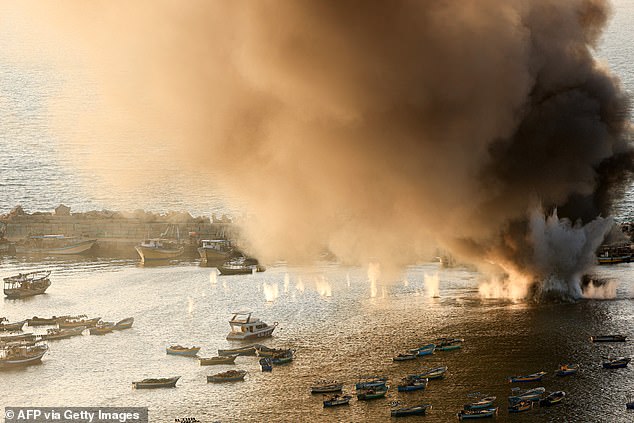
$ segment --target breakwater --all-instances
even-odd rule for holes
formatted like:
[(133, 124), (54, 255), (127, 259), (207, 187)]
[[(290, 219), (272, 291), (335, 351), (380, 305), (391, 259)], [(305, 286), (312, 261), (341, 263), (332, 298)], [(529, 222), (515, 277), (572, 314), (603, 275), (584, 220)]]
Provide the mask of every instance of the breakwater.
[(158, 214), (142, 211), (128, 213), (105, 211), (96, 211), (81, 213), (71, 213), (69, 208), (60, 205), (54, 212), (48, 213), (37, 212), (29, 214), (17, 207), (8, 214), (0, 217), (1, 234), (10, 242), (19, 242), (32, 236), (43, 235), (62, 235), (69, 237), (96, 239), (97, 243), (91, 251), (92, 255), (108, 257), (136, 257), (136, 252), (133, 247), (143, 239), (164, 237), (179, 238), (186, 248), (185, 255), (197, 256), (196, 249), (202, 239), (226, 239), (235, 240), (238, 236), (237, 226), (228, 217), (195, 217), (183, 212), (172, 212), (164, 214)]

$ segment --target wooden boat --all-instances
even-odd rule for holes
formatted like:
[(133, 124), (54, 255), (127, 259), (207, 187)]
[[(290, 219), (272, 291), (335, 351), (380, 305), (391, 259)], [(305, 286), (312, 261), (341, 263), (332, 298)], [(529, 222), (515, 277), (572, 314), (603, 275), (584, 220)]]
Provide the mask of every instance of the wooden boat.
[(271, 372), (272, 370), (272, 363), (271, 358), (267, 357), (264, 357), (259, 360), (259, 363), (263, 372)]
[(216, 383), (231, 382), (244, 380), (244, 378), (248, 371), (242, 370), (229, 370), (229, 371), (207, 376), (207, 383)]
[(579, 365), (577, 364), (563, 364), (559, 366), (559, 369), (554, 373), (558, 376), (565, 376), (572, 375), (577, 373), (579, 369)]
[(410, 350), (410, 352), (415, 354), (418, 356), (422, 356), (429, 355), (433, 354), (436, 347), (436, 345), (434, 344), (427, 344), (427, 345), (417, 348)]
[(497, 397), (493, 396), (488, 396), (490, 397), (485, 397), (477, 401), (469, 403), (464, 405), (464, 409), (467, 410), (471, 410), (486, 409), (491, 408)]
[(403, 361), (412, 360), (416, 359), (417, 354), (399, 353), (398, 356), (393, 357), (393, 361), (397, 362), (399, 361)]
[(30, 365), (40, 362), (42, 358), (48, 350), (48, 345), (20, 346), (14, 346), (7, 346), (0, 349), (0, 367), (10, 367)]
[(105, 334), (113, 332), (114, 328), (114, 323), (112, 322), (99, 322), (98, 324), (93, 327), (89, 328), (89, 331), (90, 335), (105, 335)]
[(48, 326), (57, 325), (59, 321), (68, 318), (72, 316), (59, 316), (61, 317), (54, 316), (50, 318), (42, 318), (35, 316), (33, 318), (29, 319), (27, 319), (27, 324), (30, 326)]
[(528, 400), (524, 400), (509, 406), (508, 408), (508, 412), (511, 413), (516, 413), (528, 411), (532, 409), (533, 407), (533, 402)]
[(240, 356), (255, 356), (257, 352), (256, 353), (256, 348), (262, 346), (259, 344), (252, 345), (239, 348), (231, 349), (218, 349), (218, 355), (223, 356), (236, 354)]
[(613, 358), (607, 358), (607, 361), (603, 362), (602, 365), (604, 368), (609, 369), (623, 368), (627, 367), (627, 366), (631, 360), (631, 358), (627, 357), (615, 357)]
[(336, 381), (318, 381), (315, 385), (311, 386), (311, 394), (322, 393), (326, 393), (341, 392), (343, 388), (343, 384), (339, 383)]
[(172, 355), (190, 356), (192, 357), (196, 356), (200, 349), (200, 347), (193, 346), (191, 347), (184, 347), (180, 345), (173, 345), (166, 348), (166, 353)]
[(590, 338), (592, 342), (626, 342), (626, 338), (628, 338), (624, 335), (617, 334), (614, 334), (610, 335), (605, 335), (593, 336)]
[(385, 387), (387, 382), (387, 378), (378, 376), (372, 376), (364, 378), (360, 381), (355, 384), (355, 389), (359, 390), (376, 388)]
[(38, 335), (31, 333), (23, 333), (25, 334), (14, 335), (10, 335), (0, 336), (0, 344), (5, 344), (18, 341), (36, 341), (39, 337)]
[(203, 261), (209, 263), (222, 261), (223, 262), (235, 251), (229, 240), (221, 239), (217, 239), (215, 240), (201, 240), (201, 246), (197, 250), (200, 256)]
[(540, 400), (539, 403), (540, 407), (546, 406), (550, 406), (555, 405), (561, 403), (561, 402), (565, 396), (566, 395), (564, 391), (557, 391), (551, 393), (546, 397)]
[(268, 337), (272, 336), (273, 331), (277, 327), (278, 323), (274, 321), (273, 325), (269, 325), (257, 318), (252, 316), (252, 312), (246, 311), (240, 311), (234, 313), (229, 323), (232, 331), (226, 337), (227, 340), (248, 340)]
[(465, 410), (461, 410), (457, 415), (459, 420), (470, 419), (490, 418), (497, 414), (498, 408), (497, 407), (493, 408), (483, 409)]
[(463, 347), (459, 344), (448, 344), (446, 345), (440, 345), (435, 348), (435, 351), (449, 351), (456, 350), (461, 348)]
[(344, 395), (342, 396), (338, 395), (334, 395), (328, 399), (323, 401), (323, 404), (324, 408), (328, 407), (332, 407), (344, 405), (348, 405), (353, 396), (348, 395)]
[(609, 246), (605, 245), (600, 248), (596, 255), (597, 257), (598, 264), (603, 265), (609, 264), (628, 263), (632, 260), (632, 251), (630, 245), (613, 245)]
[(264, 266), (260, 265), (256, 259), (250, 258), (241, 257), (227, 261), (217, 268), (221, 275), (236, 275), (251, 274), (255, 272), (263, 272), (267, 269)]
[(626, 409), (634, 409), (634, 399), (632, 396), (628, 396), (626, 400)]
[(116, 330), (122, 330), (131, 328), (134, 322), (134, 318), (133, 317), (129, 317), (119, 321), (114, 325), (113, 329)]
[(419, 404), (419, 405), (394, 409), (391, 410), (391, 417), (403, 417), (415, 415), (425, 415), (427, 410), (433, 407), (429, 404)]
[(280, 365), (290, 363), (294, 358), (294, 354), (293, 350), (288, 350), (288, 351), (282, 354), (273, 355), (271, 358), (271, 361), (273, 365)]
[(257, 357), (270, 357), (282, 355), (287, 354), (292, 352), (292, 349), (274, 348), (267, 347), (263, 345), (259, 345), (255, 347)]
[(22, 327), (26, 324), (26, 320), (21, 321), (12, 323), (8, 323), (8, 321), (5, 317), (1, 317), (3, 318), (0, 318), (0, 331), (7, 331), (5, 332), (14, 331), (22, 331)]
[(65, 339), (75, 336), (81, 335), (86, 328), (85, 326), (75, 328), (67, 329), (60, 329), (56, 328), (47, 330), (47, 334), (42, 335), (42, 339), (47, 341)]
[(371, 388), (366, 389), (358, 390), (356, 395), (358, 400), (369, 400), (381, 398), (385, 397), (389, 387), (384, 385), (383, 387)]
[(167, 388), (171, 388), (175, 387), (176, 383), (180, 378), (180, 376), (169, 378), (153, 378), (145, 379), (141, 381), (137, 382), (132, 382), (133, 388), (138, 389), (146, 389)]
[(88, 319), (86, 315), (80, 315), (78, 316), (66, 317), (58, 321), (59, 328), (70, 328), (84, 326), (88, 327), (92, 327), (96, 325), (101, 319), (101, 317), (97, 317)]
[(436, 346), (435, 351), (449, 351), (456, 350), (462, 348), (461, 343), (465, 340), (461, 338), (438, 338), (436, 341)]
[(512, 376), (508, 379), (510, 383), (531, 382), (541, 381), (546, 372), (542, 371), (539, 372), (527, 375), (517, 376)]
[(159, 238), (149, 239), (144, 240), (138, 245), (135, 248), (140, 257), (142, 262), (148, 262), (174, 259), (182, 255), (184, 251), (184, 247), (171, 240)]
[(408, 378), (403, 378), (403, 384), (397, 386), (398, 392), (405, 392), (416, 391), (425, 389), (428, 383), (428, 378), (416, 378), (412, 379)]
[(430, 380), (443, 378), (448, 370), (447, 366), (443, 366), (437, 368), (429, 369), (421, 373), (412, 375), (408, 375), (407, 378), (412, 379), (419, 379), (426, 378)]
[(230, 364), (235, 364), (235, 360), (238, 355), (232, 355), (230, 356), (222, 356), (206, 358), (199, 358), (199, 362), (201, 366), (211, 365)]
[(76, 237), (67, 237), (63, 235), (40, 235), (36, 236), (32, 236), (27, 239), (15, 244), (16, 254), (35, 254), (39, 255), (43, 254), (56, 255), (76, 255), (88, 252), (96, 242), (96, 239), (87, 239)]
[(37, 272), (21, 273), (15, 276), (4, 278), (4, 294), (9, 298), (22, 298), (42, 294), (46, 291), (51, 284), (49, 277), (51, 273), (50, 271), (35, 271)]
[(510, 404), (514, 404), (524, 400), (533, 401), (538, 401), (545, 392), (546, 391), (544, 387), (540, 387), (522, 391), (518, 388), (513, 388), (512, 390), (516, 395), (509, 396), (508, 400)]

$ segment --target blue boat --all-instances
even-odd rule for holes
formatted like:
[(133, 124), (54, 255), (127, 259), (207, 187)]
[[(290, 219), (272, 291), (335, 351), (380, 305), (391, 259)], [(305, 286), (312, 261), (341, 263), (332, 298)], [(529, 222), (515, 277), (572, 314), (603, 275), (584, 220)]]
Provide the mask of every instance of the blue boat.
[(579, 369), (579, 365), (577, 364), (563, 364), (559, 366), (559, 369), (554, 373), (558, 376), (565, 376), (572, 375), (577, 373)]
[(555, 405), (561, 403), (561, 402), (565, 396), (566, 395), (564, 391), (557, 391), (550, 394), (545, 398), (540, 400), (539, 403), (540, 407), (549, 406)]
[(354, 385), (357, 390), (369, 389), (380, 388), (385, 387), (387, 382), (387, 378), (383, 377), (375, 376), (377, 377), (369, 377), (365, 378), (366, 380), (358, 382)]
[(610, 369), (623, 368), (627, 367), (627, 366), (631, 360), (631, 358), (627, 357), (617, 357), (615, 358), (609, 358), (607, 359), (608, 361), (602, 363), (603, 368)]
[(467, 410), (471, 410), (484, 409), (491, 408), (491, 407), (496, 399), (496, 397), (494, 396), (488, 396), (490, 397), (485, 397), (477, 401), (467, 404), (464, 405), (464, 409)]
[(272, 370), (272, 362), (271, 358), (267, 357), (266, 357), (259, 359), (259, 363), (263, 372), (271, 372)]
[(496, 406), (495, 408), (470, 410), (461, 410), (457, 415), (459, 420), (470, 419), (490, 418), (497, 414), (498, 409)]
[(413, 391), (422, 390), (426, 388), (428, 382), (428, 378), (416, 378), (412, 379), (407, 378), (403, 379), (404, 384), (396, 386), (399, 392), (408, 392)]
[(353, 396), (349, 395), (345, 395), (341, 396), (337, 394), (328, 399), (323, 401), (323, 406), (326, 407), (332, 407), (344, 405), (348, 405)]
[(509, 397), (508, 398), (509, 403), (512, 405), (522, 401), (538, 401), (545, 392), (546, 391), (544, 387), (539, 387), (531, 389), (522, 391), (517, 388), (513, 388), (512, 391), (517, 394)]
[(432, 343), (433, 344), (428, 344), (419, 348), (413, 349), (409, 350), (418, 356), (422, 356), (429, 355), (433, 354), (436, 347), (436, 345)]
[(526, 382), (532, 382), (541, 381), (541, 380), (546, 373), (546, 372), (541, 371), (539, 372), (528, 375), (518, 376), (512, 376), (509, 378), (509, 382), (511, 383)]

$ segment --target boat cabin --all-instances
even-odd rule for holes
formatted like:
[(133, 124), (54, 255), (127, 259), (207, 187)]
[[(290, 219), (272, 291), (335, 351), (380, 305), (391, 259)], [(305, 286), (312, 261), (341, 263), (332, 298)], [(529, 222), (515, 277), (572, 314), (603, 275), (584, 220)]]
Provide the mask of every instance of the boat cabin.
[(217, 251), (223, 253), (230, 252), (232, 249), (231, 243), (229, 240), (219, 239), (214, 240), (202, 240), (202, 248)]
[(260, 320), (259, 318), (253, 317), (251, 312), (236, 312), (233, 316), (229, 322), (232, 332), (251, 332), (249, 333), (257, 332), (268, 327), (268, 325)]

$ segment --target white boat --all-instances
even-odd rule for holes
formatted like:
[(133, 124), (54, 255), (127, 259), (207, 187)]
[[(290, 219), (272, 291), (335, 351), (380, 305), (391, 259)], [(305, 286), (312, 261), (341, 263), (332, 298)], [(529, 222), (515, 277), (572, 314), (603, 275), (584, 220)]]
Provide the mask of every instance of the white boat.
[(201, 240), (202, 246), (198, 248), (198, 251), (202, 260), (206, 262), (225, 261), (233, 251), (233, 248), (230, 241), (222, 239), (215, 240)]
[(41, 254), (64, 255), (75, 255), (84, 253), (91, 249), (96, 242), (96, 239), (87, 239), (76, 237), (67, 237), (63, 235), (41, 235), (37, 236), (32, 236), (22, 242), (18, 242), (15, 246), (16, 250), (16, 254)]
[(161, 260), (169, 260), (178, 257), (184, 253), (184, 247), (170, 240), (157, 238), (155, 239), (147, 239), (142, 241), (140, 245), (134, 246), (140, 257), (143, 262)]
[(257, 318), (252, 316), (252, 312), (243, 311), (233, 313), (233, 316), (229, 322), (232, 331), (226, 337), (227, 340), (249, 340), (257, 338), (262, 338), (271, 336), (278, 323), (274, 321), (273, 325), (269, 325)]

